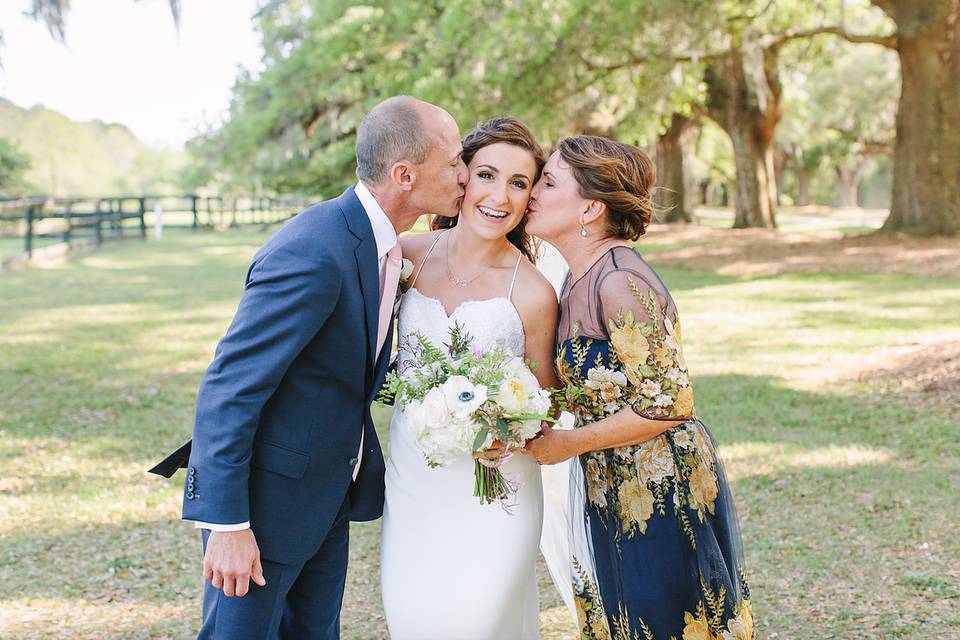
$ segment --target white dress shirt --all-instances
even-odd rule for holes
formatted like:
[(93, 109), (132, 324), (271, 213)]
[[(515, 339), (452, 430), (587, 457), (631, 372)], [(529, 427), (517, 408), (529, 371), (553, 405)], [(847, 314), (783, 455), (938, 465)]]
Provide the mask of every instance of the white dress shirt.
[[(363, 182), (358, 182), (355, 188), (355, 193), (362, 205), (369, 219), (372, 228), (377, 249), (379, 280), (381, 288), (380, 296), (385, 295), (382, 290), (385, 273), (386, 257), (388, 253), (398, 242), (396, 230), (378, 202)], [(237, 531), (246, 529), (250, 527), (249, 521), (237, 524), (218, 524), (195, 521), (195, 527), (215, 531)], [(358, 456), (357, 469), (361, 463), (363, 441), (362, 437)]]

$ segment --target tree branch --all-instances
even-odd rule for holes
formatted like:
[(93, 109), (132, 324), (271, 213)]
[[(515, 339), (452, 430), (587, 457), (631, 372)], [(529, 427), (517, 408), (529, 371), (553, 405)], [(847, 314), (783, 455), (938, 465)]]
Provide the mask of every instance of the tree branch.
[[(806, 39), (825, 34), (835, 35), (854, 44), (874, 44), (891, 49), (897, 49), (897, 35), (851, 34), (841, 27), (835, 26), (824, 26), (818, 28), (763, 35), (759, 40), (761, 46), (765, 49), (778, 48), (791, 40)], [(680, 53), (672, 55), (658, 56), (649, 56), (630, 54), (624, 60), (613, 63), (605, 63), (590, 59), (585, 53), (580, 52), (579, 57), (587, 67), (593, 70), (608, 72), (640, 66), (655, 58), (675, 62), (688, 62), (713, 61), (728, 57), (740, 50), (737, 46), (724, 50)]]
[(789, 31), (778, 34), (768, 34), (761, 37), (760, 41), (764, 48), (773, 47), (779, 47), (788, 42), (793, 40), (810, 38), (824, 34), (831, 34), (856, 44), (874, 44), (891, 49), (897, 49), (897, 38), (895, 34), (889, 35), (854, 34), (848, 33), (844, 28), (835, 26), (825, 26), (807, 30)]

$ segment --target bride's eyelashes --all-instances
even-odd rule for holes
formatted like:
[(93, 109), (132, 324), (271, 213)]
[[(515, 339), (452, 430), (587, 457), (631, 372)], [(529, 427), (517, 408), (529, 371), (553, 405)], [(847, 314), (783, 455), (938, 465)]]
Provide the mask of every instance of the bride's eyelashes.
[[(530, 189), (529, 182), (522, 178), (515, 178), (511, 180), (510, 184), (519, 190), (526, 191)], [(482, 180), (489, 181), (497, 179), (493, 172), (487, 169), (481, 169), (476, 172), (476, 176)]]

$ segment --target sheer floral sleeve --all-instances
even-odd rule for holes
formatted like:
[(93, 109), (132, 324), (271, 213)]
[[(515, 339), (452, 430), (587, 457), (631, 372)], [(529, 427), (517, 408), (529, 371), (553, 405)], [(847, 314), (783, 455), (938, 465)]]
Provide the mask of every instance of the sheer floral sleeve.
[(639, 393), (633, 394), (631, 406), (638, 415), (651, 419), (674, 419), (691, 417), (693, 412), (693, 394), (682, 350), (680, 325), (674, 304), (658, 279), (652, 282), (636, 269), (624, 268), (609, 273), (600, 284), (601, 308), (611, 346), (611, 365), (618, 361), (629, 383)]

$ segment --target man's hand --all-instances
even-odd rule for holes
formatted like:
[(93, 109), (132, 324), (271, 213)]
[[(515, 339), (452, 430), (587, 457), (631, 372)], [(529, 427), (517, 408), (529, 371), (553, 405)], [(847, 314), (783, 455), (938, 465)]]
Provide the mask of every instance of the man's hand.
[(260, 559), (260, 553), (252, 530), (247, 529), (239, 531), (224, 532), (210, 531), (203, 561), (204, 578), (210, 581), (214, 588), (221, 589), (226, 596), (245, 596), (249, 590), (249, 582), (251, 578), (258, 585), (262, 587), (266, 584)]

